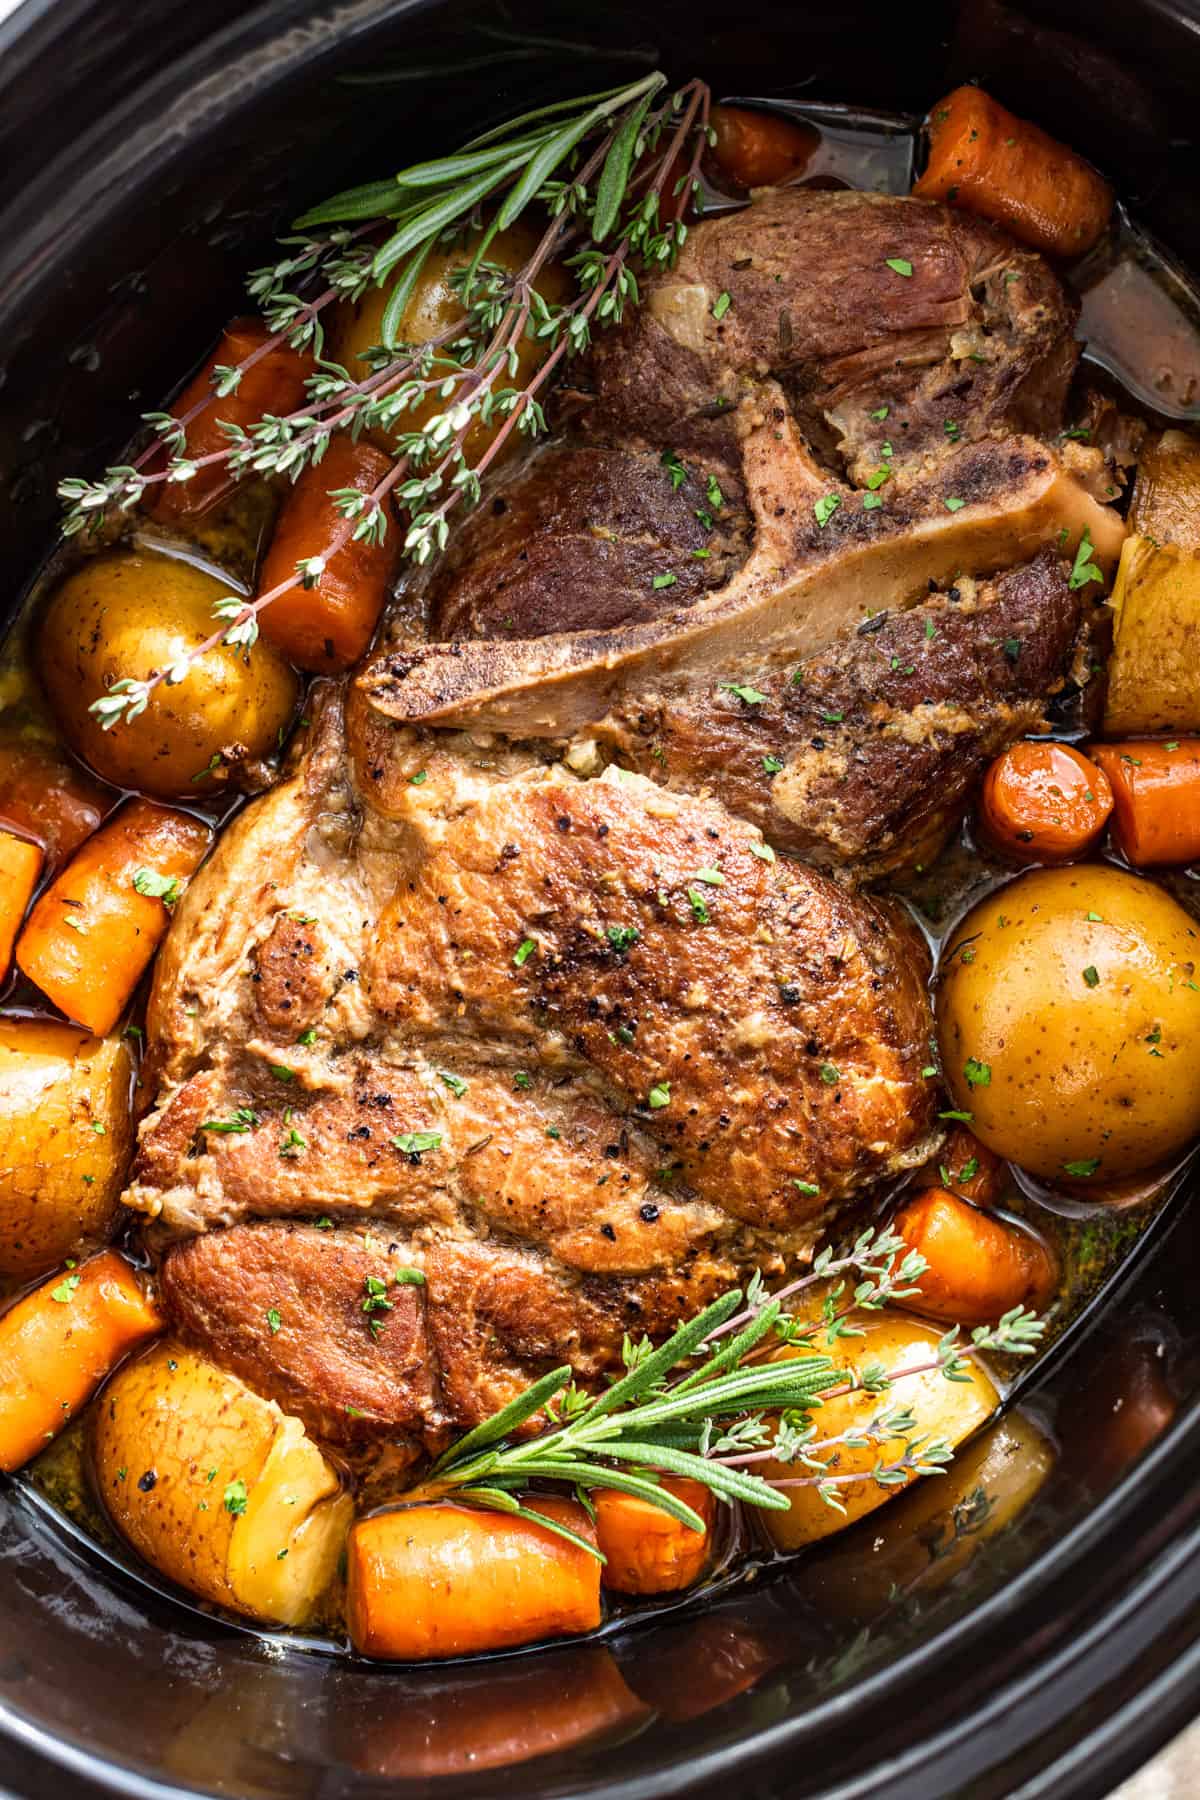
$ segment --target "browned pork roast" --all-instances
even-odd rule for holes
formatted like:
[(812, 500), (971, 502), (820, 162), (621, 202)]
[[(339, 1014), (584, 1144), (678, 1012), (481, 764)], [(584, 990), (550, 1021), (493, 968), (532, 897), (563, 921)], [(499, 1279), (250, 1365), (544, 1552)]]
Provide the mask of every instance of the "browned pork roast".
[[(930, 856), (954, 824), (981, 763), (1033, 727), (1065, 676), (1086, 603), (1062, 553), (1087, 533), (1096, 562), (1111, 567), (1123, 536), (1100, 455), (1054, 444), (1076, 355), (1073, 309), (1048, 267), (989, 227), (937, 206), (870, 195), (786, 192), (694, 228), (676, 269), (656, 276), (623, 327), (601, 339), (570, 401), (570, 429), (494, 488), (427, 591), (429, 632), (414, 629), (410, 601), (349, 695), (323, 690), (288, 781), (246, 809), (186, 895), (159, 963), (148, 1028), (158, 1105), (145, 1124), (129, 1202), (158, 1220), (165, 1299), (176, 1327), (339, 1444), (390, 1444), (403, 1467), (564, 1359), (586, 1380), (618, 1364), (625, 1331), (662, 1333), (728, 1284), (801, 1264), (832, 1210), (922, 1162), (938, 1141), (924, 947), (901, 913), (850, 885)], [(363, 1306), (371, 1282), (399, 1271), (385, 1317)]]

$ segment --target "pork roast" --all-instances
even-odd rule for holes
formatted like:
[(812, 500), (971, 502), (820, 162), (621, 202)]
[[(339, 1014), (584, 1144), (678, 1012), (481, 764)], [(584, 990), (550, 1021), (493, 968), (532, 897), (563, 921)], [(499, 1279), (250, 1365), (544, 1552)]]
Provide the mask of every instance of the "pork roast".
[[(626, 1332), (661, 1335), (727, 1285), (800, 1265), (834, 1210), (919, 1166), (939, 1142), (925, 946), (900, 910), (852, 886), (934, 853), (986, 758), (1031, 729), (1064, 679), (1087, 602), (1069, 560), (1085, 536), (1102, 571), (1113, 567), (1123, 535), (1099, 454), (1054, 442), (1076, 356), (1073, 306), (1042, 260), (956, 211), (872, 195), (784, 192), (693, 229), (681, 257), (582, 367), (560, 438), (497, 483), (423, 593), (424, 629), (408, 593), (355, 686), (315, 692), (289, 778), (240, 815), (182, 901), (158, 965), (149, 1018), (149, 1078), (158, 1091), (126, 1199), (150, 1218), (172, 1325), (340, 1446), (387, 1446), (401, 1471), (563, 1360), (588, 1381), (619, 1365)], [(371, 1283), (401, 1275), (373, 1308)]]

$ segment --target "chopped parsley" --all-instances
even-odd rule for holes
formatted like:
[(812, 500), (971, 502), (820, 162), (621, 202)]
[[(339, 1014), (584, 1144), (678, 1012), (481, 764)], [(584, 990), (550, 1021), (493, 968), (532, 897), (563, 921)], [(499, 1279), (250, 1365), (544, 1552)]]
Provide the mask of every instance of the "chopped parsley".
[(694, 879), (709, 886), (719, 887), (724, 885), (725, 878), (719, 870), (709, 867), (705, 867), (696, 871)]
[(266, 1321), (271, 1335), (276, 1335), (281, 1328), (282, 1320), (279, 1310), (275, 1307), (270, 1307), (266, 1313)]
[(799, 1192), (805, 1195), (812, 1196), (817, 1196), (820, 1192), (819, 1185), (796, 1178), (792, 1178), (792, 1182)]
[(288, 1066), (276, 1064), (268, 1064), (269, 1072), (277, 1079), (283, 1082), (290, 1082), (295, 1079), (295, 1071)]
[(235, 1517), (245, 1514), (248, 1502), (248, 1493), (245, 1481), (240, 1478), (229, 1483), (224, 1489), (223, 1502), (225, 1510)]
[(249, 1133), (261, 1122), (260, 1117), (255, 1111), (249, 1108), (237, 1108), (230, 1119), (216, 1119), (206, 1121), (199, 1126), (199, 1131), (216, 1134), (238, 1134)]
[(169, 910), (176, 904), (182, 893), (182, 886), (179, 877), (166, 877), (151, 869), (140, 866), (133, 874), (132, 885), (139, 894), (148, 897), (159, 898)]
[(725, 317), (732, 304), (730, 294), (726, 291), (722, 291), (712, 307), (712, 315), (715, 320), (719, 321)]
[(536, 942), (531, 938), (525, 938), (519, 946), (513, 957), (514, 965), (521, 968), (534, 952), (536, 948)]
[(661, 1080), (651, 1087), (648, 1096), (648, 1105), (651, 1110), (660, 1110), (668, 1106), (670, 1102), (670, 1086), (669, 1081)]
[(428, 770), (422, 769), (413, 774), (409, 779), (410, 785), (422, 785), (428, 780)]
[(1094, 547), (1088, 530), (1085, 526), (1069, 578), (1069, 586), (1072, 590), (1080, 588), (1092, 581), (1101, 581), (1103, 578), (1101, 569), (1092, 559)]
[(717, 510), (721, 509), (724, 504), (723, 494), (715, 475), (709, 475), (706, 487), (706, 496), (710, 506)]
[(418, 1157), (424, 1152), (436, 1150), (442, 1145), (443, 1133), (431, 1131), (410, 1132), (395, 1135), (391, 1141), (396, 1148), (406, 1155)]
[(1095, 1174), (1100, 1165), (1100, 1157), (1065, 1162), (1061, 1165), (1065, 1173), (1074, 1178), (1087, 1178)]
[(839, 1070), (832, 1064), (826, 1062), (821, 1065), (820, 1072), (821, 1081), (826, 1085), (836, 1085), (841, 1079)]
[(668, 449), (662, 453), (661, 462), (669, 473), (672, 489), (678, 491), (687, 479), (687, 470), (675, 451)]
[(52, 1300), (61, 1304), (69, 1304), (80, 1285), (81, 1277), (80, 1273), (73, 1273), (66, 1276), (64, 1280), (52, 1290), (51, 1295)]
[(913, 275), (913, 265), (909, 259), (898, 257), (886, 259), (886, 266), (902, 277), (909, 278)]
[(456, 1097), (461, 1098), (467, 1091), (468, 1085), (466, 1081), (452, 1072), (438, 1070), (439, 1078), (444, 1084)]
[(308, 1028), (299, 1035), (296, 1041), (298, 1045), (306, 1047), (311, 1046), (315, 1042), (317, 1034), (316, 1026)]
[(772, 846), (763, 841), (750, 842), (748, 847), (751, 853), (764, 862), (771, 863), (776, 862), (776, 854)]
[(946, 510), (952, 513), (955, 513), (963, 508), (966, 503), (962, 497), (956, 496), (950, 496), (945, 498), (944, 503)]
[(701, 925), (708, 925), (711, 921), (711, 917), (705, 896), (695, 887), (689, 887), (687, 893), (694, 920)]
[(678, 578), (672, 571), (662, 574), (654, 575), (651, 586), (656, 590), (667, 588), (675, 584)]
[(623, 954), (639, 941), (640, 934), (638, 928), (625, 925), (614, 925), (606, 928), (606, 937), (613, 950), (619, 954)]
[(964, 1072), (969, 1085), (975, 1087), (990, 1086), (992, 1073), (990, 1065), (973, 1058), (968, 1058), (964, 1066)]
[(1089, 965), (1082, 970), (1083, 979), (1087, 986), (1094, 988), (1098, 986), (1100, 982), (1100, 976), (1097, 968), (1093, 965)]
[(769, 753), (762, 757), (762, 765), (765, 772), (771, 775), (781, 772), (784, 767), (783, 761), (773, 754)]
[(829, 521), (840, 505), (840, 496), (835, 493), (830, 493), (820, 497), (813, 505), (813, 511), (818, 527), (823, 528)]
[(730, 692), (747, 706), (760, 705), (766, 702), (767, 696), (750, 685), (727, 682), (723, 682), (718, 685), (722, 690)]

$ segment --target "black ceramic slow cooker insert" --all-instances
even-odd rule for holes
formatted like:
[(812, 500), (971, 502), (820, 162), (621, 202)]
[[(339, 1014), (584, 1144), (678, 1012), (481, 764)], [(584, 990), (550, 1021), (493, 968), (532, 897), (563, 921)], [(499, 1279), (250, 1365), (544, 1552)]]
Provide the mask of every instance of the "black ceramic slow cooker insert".
[[(1163, 1212), (1111, 1287), (1037, 1370), (1022, 1399), (1062, 1420), (1134, 1334), (1168, 1343), (1182, 1404), (1173, 1425), (1142, 1459), (1112, 1479), (1069, 1452), (995, 1557), (982, 1556), (934, 1602), (856, 1631), (828, 1617), (811, 1566), (623, 1627), (602, 1641), (427, 1670), (388, 1670), (318, 1655), (205, 1616), (136, 1581), (15, 1483), (0, 1487), (0, 1777), (24, 1794), (235, 1795), (244, 1800), (509, 1796), (703, 1794), (918, 1798), (1104, 1794), (1191, 1717), (1200, 1666), (1200, 1209), (1183, 1195)], [(958, 79), (980, 78), (999, 99), (1094, 158), (1147, 229), (1200, 274), (1200, 218), (1195, 95), (1200, 85), (1199, 0), (1054, 0), (1013, 8), (988, 0), (926, 5), (614, 0), (592, 9), (571, 0), (137, 0), (26, 0), (0, 27), (0, 563), (8, 612), (54, 540), (60, 477), (101, 468), (242, 303), (241, 276), (304, 205), (338, 188), (444, 149), (538, 102), (603, 87), (642, 67), (705, 77), (719, 94), (831, 102), (914, 115)]]

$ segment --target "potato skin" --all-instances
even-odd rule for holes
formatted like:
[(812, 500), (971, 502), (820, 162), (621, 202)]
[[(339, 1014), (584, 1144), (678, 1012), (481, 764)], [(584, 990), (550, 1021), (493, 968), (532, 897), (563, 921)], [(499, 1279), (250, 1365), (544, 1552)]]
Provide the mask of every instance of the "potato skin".
[[(902, 1381), (882, 1396), (859, 1392), (828, 1400), (814, 1414), (820, 1440), (866, 1425), (879, 1413), (890, 1406), (910, 1406), (917, 1420), (917, 1436), (940, 1438), (954, 1448), (987, 1420), (997, 1404), (999, 1395), (986, 1371), (976, 1363), (970, 1383), (949, 1383), (937, 1368)], [(885, 1488), (870, 1478), (876, 1461), (893, 1462), (903, 1454), (903, 1440), (865, 1448), (838, 1447), (835, 1474), (861, 1473), (862, 1480), (838, 1483), (837, 1494), (845, 1513), (826, 1505), (813, 1485), (789, 1489), (789, 1512), (763, 1510), (757, 1516), (779, 1550), (794, 1551), (834, 1534), (871, 1512), (912, 1483)], [(853, 1312), (849, 1322), (864, 1335), (839, 1341), (831, 1353), (836, 1364), (853, 1369), (879, 1362), (890, 1372), (934, 1361), (942, 1329), (892, 1309)], [(812, 1473), (803, 1467), (769, 1460), (754, 1471), (771, 1480), (802, 1478)], [(825, 1354), (825, 1340), (818, 1335), (811, 1347)]]
[(942, 1065), (957, 1108), (972, 1113), (971, 1129), (991, 1150), (1047, 1180), (1109, 1179), (1146, 1169), (1179, 1150), (1200, 1131), (1200, 1090), (1193, 1076), (1200, 1035), (1200, 925), (1157, 885), (1108, 865), (1078, 865), (1026, 874), (993, 893), (962, 920), (943, 953), (936, 1006)]
[(106, 732), (87, 708), (121, 677), (141, 678), (172, 663), (211, 635), (216, 626), (211, 607), (229, 588), (221, 580), (181, 560), (148, 552), (123, 550), (91, 558), (69, 574), (52, 595), (35, 642), (38, 671), (65, 737), (81, 757), (108, 781), (160, 798), (197, 796), (223, 786), (232, 765), (273, 753), (295, 710), (300, 682), (276, 650), (261, 640), (246, 657), (223, 645), (203, 656), (180, 685), (159, 684), (143, 714)]
[(108, 1238), (113, 1227), (132, 1143), (131, 1090), (133, 1067), (127, 1048), (120, 1038), (96, 1038), (66, 1023), (12, 1018), (0, 1020), (0, 1274), (24, 1279), (38, 1275)]
[(1200, 554), (1160, 542), (1155, 536), (1129, 537), (1124, 545), (1110, 603), (1115, 615), (1114, 645), (1109, 662), (1104, 722), (1105, 736), (1118, 738), (1164, 732), (1184, 735), (1200, 731)]
[(298, 1624), (310, 1617), (332, 1575), (350, 1520), (352, 1502), (340, 1490), (337, 1476), (295, 1421), (205, 1358), (168, 1338), (119, 1371), (104, 1391), (92, 1419), (92, 1455), (99, 1493), (115, 1525), (150, 1564), (199, 1597), (267, 1622)]
[[(396, 333), (400, 341), (417, 344), (428, 341), (466, 316), (450, 278), (453, 271), (469, 264), (477, 239), (434, 249), (428, 257)], [(359, 357), (380, 342), (382, 317), (390, 296), (390, 286), (369, 288), (357, 304), (340, 303), (335, 317), (329, 354), (360, 380), (368, 368)], [(541, 233), (520, 222), (496, 235), (488, 249), (487, 260), (515, 273), (535, 250)], [(415, 430), (454, 402), (433, 394), (397, 418), (394, 432), (378, 430), (369, 435), (383, 449), (391, 451), (395, 435)], [(526, 336), (520, 344), (516, 375), (503, 374), (497, 386), (521, 386), (546, 354), (545, 347)], [(550, 304), (561, 303), (571, 288), (570, 278), (558, 264), (549, 264), (533, 285)], [(489, 426), (478, 421), (467, 435), (464, 448), (469, 462), (474, 460), (487, 446), (504, 420), (498, 416)]]

